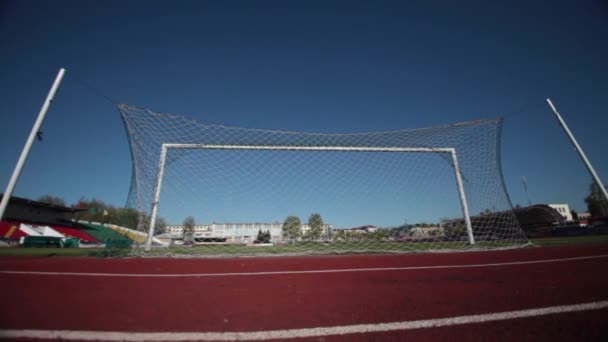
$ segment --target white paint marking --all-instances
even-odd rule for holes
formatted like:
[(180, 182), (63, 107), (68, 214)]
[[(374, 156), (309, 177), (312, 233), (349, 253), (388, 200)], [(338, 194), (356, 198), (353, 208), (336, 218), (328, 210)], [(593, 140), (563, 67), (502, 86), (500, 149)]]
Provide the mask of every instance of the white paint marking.
[(446, 265), (393, 267), (373, 268), (337, 269), (292, 271), (288, 270), (284, 271), (217, 273), (195, 273), (173, 274), (152, 274), (122, 273), (101, 273), (79, 272), (58, 272), (34, 271), (0, 270), (0, 274), (35, 275), (79, 276), (114, 277), (213, 277), (242, 276), (277, 275), (308, 274), (339, 273), (366, 272), (389, 271), (425, 270), (434, 269), (447, 269), (470, 268), (493, 267), (523, 265), (562, 262), (596, 259), (607, 258), (608, 254), (599, 255), (567, 258), (548, 259), (524, 261), (478, 264)]
[(128, 341), (133, 342), (150, 341), (245, 341), (318, 337), (336, 335), (398, 331), (452, 326), (523, 318), (604, 309), (608, 308), (608, 301), (599, 301), (587, 303), (520, 310), (504, 312), (410, 321), (325, 327), (281, 330), (238, 332), (134, 332), (100, 331), (54, 330), (38, 330), (34, 329), (18, 330), (0, 330), (0, 338), (6, 339), (27, 338), (73, 340), (89, 341), (93, 340), (112, 341)]

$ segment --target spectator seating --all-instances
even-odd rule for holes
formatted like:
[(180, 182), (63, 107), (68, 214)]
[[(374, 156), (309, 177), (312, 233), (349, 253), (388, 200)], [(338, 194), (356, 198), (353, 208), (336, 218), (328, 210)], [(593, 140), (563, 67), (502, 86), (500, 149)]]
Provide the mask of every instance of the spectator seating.
[(133, 241), (109, 228), (106, 227), (100, 224), (92, 223), (86, 223), (82, 221), (79, 221), (78, 224), (83, 227), (85, 232), (93, 237), (99, 241), (106, 244), (107, 247), (130, 247), (133, 243)]

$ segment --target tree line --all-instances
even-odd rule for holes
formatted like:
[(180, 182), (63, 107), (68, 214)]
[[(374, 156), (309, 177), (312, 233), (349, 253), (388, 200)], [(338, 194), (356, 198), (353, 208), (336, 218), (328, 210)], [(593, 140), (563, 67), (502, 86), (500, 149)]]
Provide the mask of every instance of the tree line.
[(608, 216), (608, 204), (604, 198), (600, 186), (596, 182), (592, 182), (589, 195), (585, 198), (585, 202), (587, 206), (589, 214), (593, 217)]
[[(37, 201), (58, 206), (69, 207), (77, 209), (87, 209), (83, 211), (72, 214), (74, 219), (92, 222), (109, 223), (136, 230), (147, 231), (147, 224), (150, 219), (149, 215), (132, 208), (126, 208), (118, 207), (108, 204), (101, 200), (93, 198), (89, 200), (83, 197), (75, 203), (71, 205), (67, 205), (65, 200), (59, 197), (49, 195), (45, 195), (38, 198)], [(165, 232), (167, 223), (162, 217), (157, 217), (155, 227), (155, 233), (158, 234)]]
[[(319, 240), (324, 234), (323, 228), (324, 224), (322, 217), (319, 213), (314, 213), (309, 216), (307, 223), (310, 229), (304, 233), (302, 231), (302, 225), (299, 217), (295, 216), (288, 216), (282, 224), (282, 230), (283, 236), (289, 240), (292, 243), (299, 239), (314, 241)], [(329, 232), (325, 232), (328, 239), (329, 237)]]

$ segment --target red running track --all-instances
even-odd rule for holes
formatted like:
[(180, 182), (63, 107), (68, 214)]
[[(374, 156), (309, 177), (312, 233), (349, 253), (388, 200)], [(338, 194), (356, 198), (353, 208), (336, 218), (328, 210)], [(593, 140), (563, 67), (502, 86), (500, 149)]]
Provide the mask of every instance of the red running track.
[[(126, 259), (0, 257), (0, 271), (88, 272), (122, 274), (192, 274), (295, 271), (462, 265), (536, 261), (593, 256), (598, 258), (480, 267), (361, 271), (328, 273), (233, 275), (227, 276), (144, 277), (19, 274), (0, 273), (0, 293), (4, 294), (1, 309), (0, 329), (31, 329), (158, 332), (212, 332), (257, 331), (408, 321), (566, 305), (608, 300), (608, 245), (534, 248), (500, 251), (394, 255), (211, 259), (130, 258)], [(307, 340), (342, 341), (402, 340), (410, 338), (418, 340), (585, 340), (602, 339), (608, 336), (608, 309), (448, 327), (389, 332), (317, 337)]]

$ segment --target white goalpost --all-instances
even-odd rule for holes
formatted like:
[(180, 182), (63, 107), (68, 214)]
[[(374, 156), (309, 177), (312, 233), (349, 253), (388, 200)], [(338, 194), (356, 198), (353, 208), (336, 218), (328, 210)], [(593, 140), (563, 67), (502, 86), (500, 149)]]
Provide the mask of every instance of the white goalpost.
[(244, 145), (215, 145), (193, 144), (183, 144), (163, 143), (161, 147), (161, 152), (158, 164), (158, 170), (154, 190), (154, 198), (152, 204), (150, 223), (146, 246), (148, 252), (151, 248), (154, 234), (160, 196), (161, 191), (167, 153), (168, 149), (195, 149), (202, 150), (206, 149), (225, 150), (265, 150), (288, 151), (324, 151), (347, 152), (382, 152), (405, 153), (443, 153), (448, 154), (451, 159), (454, 170), (460, 202), (468, 236), (468, 240), (471, 245), (475, 244), (466, 196), (459, 167), (455, 148), (387, 147), (357, 147), (335, 146), (270, 146), (262, 145), (258, 146)]
[[(147, 233), (146, 250), (151, 249), (156, 231), (165, 225), (183, 229), (186, 218), (196, 221), (195, 230), (187, 240), (198, 245), (197, 254), (246, 255), (262, 250), (272, 254), (292, 254), (366, 252), (401, 252), (442, 249), (488, 248), (521, 245), (528, 242), (517, 221), (504, 185), (500, 162), (500, 142), (502, 119), (490, 119), (424, 128), (362, 133), (315, 133), (256, 129), (207, 124), (181, 116), (155, 112), (144, 108), (118, 105), (127, 133), (133, 164), (131, 186), (127, 205), (141, 213), (138, 229)], [(247, 246), (269, 241), (269, 246), (256, 250)], [(171, 230), (171, 234), (180, 234), (178, 230)]]

